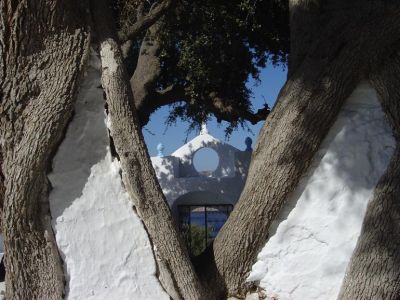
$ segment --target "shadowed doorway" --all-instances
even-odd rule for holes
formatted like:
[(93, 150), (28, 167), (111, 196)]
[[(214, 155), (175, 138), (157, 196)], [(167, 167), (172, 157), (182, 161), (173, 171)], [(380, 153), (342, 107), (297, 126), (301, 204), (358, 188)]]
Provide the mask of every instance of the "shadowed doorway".
[(220, 204), (218, 205), (178, 205), (179, 223), (179, 228), (183, 235), (191, 256), (197, 256), (202, 253), (217, 235), (229, 216), (233, 208), (233, 205), (225, 204)]

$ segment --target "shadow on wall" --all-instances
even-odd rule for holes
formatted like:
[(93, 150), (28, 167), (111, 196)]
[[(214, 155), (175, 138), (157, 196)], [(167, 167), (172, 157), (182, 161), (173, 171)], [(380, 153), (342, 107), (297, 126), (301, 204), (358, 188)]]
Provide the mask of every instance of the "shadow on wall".
[[(330, 129), (314, 157), (309, 168), (271, 226), (269, 233), (270, 238), (259, 254), (257, 263), (253, 267), (249, 280), (255, 281), (271, 295), (296, 299), (321, 299), (336, 298), (345, 274), (346, 268), (356, 245), (368, 202), (380, 177), (384, 173), (394, 149), (394, 138), (379, 104), (375, 91), (369, 87), (361, 84), (343, 106), (334, 124)], [(296, 159), (288, 157), (286, 161), (294, 161), (299, 168), (302, 164), (301, 157)], [(294, 144), (304, 142), (298, 137), (293, 137)]]
[[(279, 216), (277, 222), (271, 227), (270, 236), (275, 233), (278, 223), (286, 218), (296, 205), (298, 199), (302, 196), (306, 202), (316, 198), (329, 203), (329, 209), (333, 213), (345, 207), (355, 219), (365, 210), (365, 203), (386, 168), (388, 162), (393, 153), (395, 144), (392, 135), (392, 131), (387, 123), (376, 95), (375, 91), (367, 86), (362, 85), (352, 95), (344, 105), (336, 121), (321, 145), (319, 150), (314, 157), (309, 169), (302, 177), (298, 186), (292, 194)], [(363, 201), (354, 196), (365, 197)]]
[(50, 200), (51, 212), (53, 220), (62, 215), (64, 211), (72, 204), (74, 200), (81, 197), (85, 185), (91, 173), (91, 167), (106, 157), (107, 149), (109, 142), (108, 135), (105, 123), (104, 101), (102, 93), (99, 70), (89, 67), (80, 89), (75, 106), (75, 114), (68, 127), (65, 138), (60, 146), (56, 155), (53, 161), (53, 171), (48, 176), (53, 188), (50, 194)]

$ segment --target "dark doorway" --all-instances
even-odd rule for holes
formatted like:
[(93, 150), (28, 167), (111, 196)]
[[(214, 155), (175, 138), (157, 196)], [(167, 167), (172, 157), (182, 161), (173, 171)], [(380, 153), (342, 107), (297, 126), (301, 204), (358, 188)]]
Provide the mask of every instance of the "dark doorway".
[(202, 253), (217, 235), (229, 216), (233, 208), (233, 205), (178, 205), (179, 221), (179, 226), (188, 247), (191, 256), (196, 256)]

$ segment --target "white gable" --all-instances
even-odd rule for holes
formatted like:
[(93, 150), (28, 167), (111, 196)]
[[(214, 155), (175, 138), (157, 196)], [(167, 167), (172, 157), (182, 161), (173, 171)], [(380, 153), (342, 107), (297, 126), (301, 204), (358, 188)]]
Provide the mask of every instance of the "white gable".
[(207, 133), (204, 133), (199, 135), (172, 153), (171, 156), (179, 158), (181, 162), (180, 169), (180, 177), (198, 176), (199, 175), (193, 165), (193, 159), (197, 151), (204, 148), (209, 148), (215, 150), (219, 157), (219, 166), (212, 172), (211, 177), (235, 177), (235, 153), (242, 151), (228, 144), (223, 142)]

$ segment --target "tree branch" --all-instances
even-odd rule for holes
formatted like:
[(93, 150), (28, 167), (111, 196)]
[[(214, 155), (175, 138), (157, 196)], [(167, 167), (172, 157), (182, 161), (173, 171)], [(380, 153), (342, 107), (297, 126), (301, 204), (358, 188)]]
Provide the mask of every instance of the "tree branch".
[(270, 108), (266, 105), (255, 113), (250, 111), (246, 108), (238, 106), (238, 102), (230, 100), (217, 96), (216, 93), (210, 93), (210, 101), (206, 104), (210, 110), (216, 117), (218, 121), (224, 120), (229, 122), (236, 121), (242, 119), (249, 121), (250, 123), (254, 125), (260, 121), (264, 121), (270, 112)]
[(186, 95), (183, 86), (179, 85), (171, 85), (164, 89), (165, 90), (154, 91), (147, 94), (146, 97), (142, 98), (140, 102), (135, 102), (136, 108), (137, 109), (140, 121), (142, 127), (148, 123), (150, 119), (150, 115), (154, 112), (159, 108), (163, 106), (175, 103), (179, 101), (186, 101)]
[(181, 85), (175, 84), (173, 84), (162, 90), (159, 90), (155, 92), (154, 104), (158, 106), (157, 107), (174, 103), (180, 101), (186, 101), (187, 96), (186, 95), (185, 88)]
[[(236, 102), (222, 98), (216, 95), (216, 93), (211, 93), (205, 103), (209, 111), (214, 114), (218, 121), (222, 121), (233, 122), (242, 119), (248, 121), (253, 125), (261, 121), (264, 121), (270, 112), (270, 109), (267, 105), (256, 112), (252, 112), (246, 108), (239, 107)], [(156, 91), (150, 94), (139, 103), (136, 103), (142, 126), (146, 125), (150, 119), (150, 115), (160, 107), (182, 101), (187, 103), (189, 102), (189, 98), (183, 86), (178, 84), (173, 84), (161, 91)]]
[(139, 14), (142, 15), (138, 19), (136, 23), (132, 25), (127, 33), (119, 33), (119, 38), (122, 43), (134, 38), (143, 31), (146, 30), (156, 22), (157, 22), (160, 17), (164, 15), (167, 10), (172, 6), (174, 0), (165, 0), (156, 6), (151, 8), (149, 12), (145, 15)]

